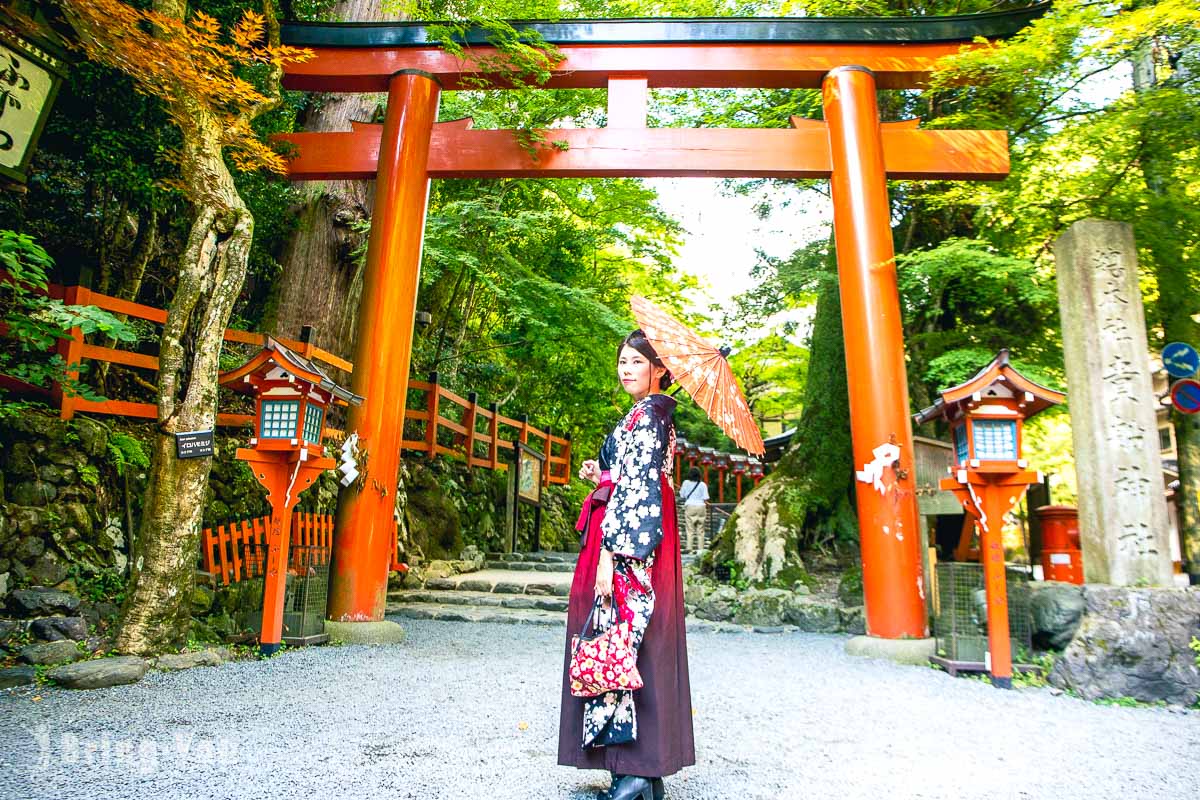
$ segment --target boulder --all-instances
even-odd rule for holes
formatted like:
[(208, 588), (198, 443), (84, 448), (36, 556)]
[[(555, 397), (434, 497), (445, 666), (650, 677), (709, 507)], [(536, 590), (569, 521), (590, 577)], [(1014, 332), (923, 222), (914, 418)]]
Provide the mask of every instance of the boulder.
[(815, 633), (831, 633), (839, 631), (841, 627), (839, 608), (836, 603), (799, 595), (792, 595), (787, 602), (783, 618), (789, 624), (797, 626), (801, 631)]
[(214, 649), (174, 654), (167, 654), (160, 656), (153, 661), (153, 667), (158, 670), (167, 671), (176, 671), (201, 666), (217, 666), (229, 660), (229, 652), (223, 648)]
[(865, 607), (861, 605), (858, 606), (842, 607), (838, 610), (840, 628), (841, 632), (856, 635), (866, 635), (865, 614)]
[(17, 666), (0, 670), (0, 689), (7, 689), (19, 686), (33, 684), (36, 682), (36, 669), (31, 666)]
[(76, 417), (72, 422), (81, 442), (83, 450), (89, 455), (95, 457), (101, 457), (105, 455), (109, 437), (109, 431), (105, 425), (85, 417)]
[(726, 621), (732, 619), (739, 606), (738, 592), (731, 586), (721, 586), (703, 598), (697, 605), (695, 616), (699, 618), (714, 621)]
[(1051, 685), (1074, 691), (1086, 699), (1129, 697), (1145, 702), (1163, 701), (1190, 707), (1200, 697), (1200, 668), (1196, 663), (1196, 654), (1188, 647), (1194, 637), (1200, 637), (1200, 591), (1189, 589), (1119, 587), (1095, 584), (1081, 587), (1086, 609), (1078, 630), (1049, 675)]
[(735, 623), (746, 625), (772, 627), (783, 623), (785, 606), (793, 596), (791, 592), (781, 589), (756, 589), (743, 592), (740, 598), (740, 602), (733, 619)]
[(39, 557), (29, 569), (28, 576), (29, 580), (39, 585), (52, 586), (61, 582), (68, 576), (68, 571), (58, 555), (52, 551), (46, 551)]
[[(803, 574), (804, 566), (796, 555), (798, 528), (781, 513), (781, 499), (772, 487), (763, 486), (754, 490), (744, 498), (720, 535), (723, 540), (732, 539), (732, 555), (740, 567), (739, 575), (751, 581), (771, 581), (794, 573)], [(723, 552), (728, 545), (719, 542), (716, 547)], [(790, 585), (796, 577), (789, 577), (785, 585)]]
[(52, 484), (38, 480), (15, 484), (10, 491), (10, 499), (14, 504), (24, 506), (45, 506), (56, 498), (58, 494), (57, 488)]
[(134, 683), (141, 679), (150, 667), (147, 661), (135, 656), (116, 656), (107, 658), (102, 658), (58, 667), (49, 671), (46, 676), (64, 688), (77, 689), (92, 689)]
[(0, 607), (2, 605), (9, 592), (9, 587), (10, 573), (4, 572), (0, 574)]
[(692, 606), (698, 605), (704, 598), (709, 591), (706, 586), (699, 584), (686, 584), (684, 591), (684, 599), (685, 605)]
[(33, 561), (40, 557), (45, 551), (45, 544), (42, 538), (36, 535), (28, 535), (19, 542), (12, 556), (15, 560), (28, 563)]
[(75, 642), (68, 640), (61, 640), (52, 642), (32, 644), (22, 648), (19, 654), (20, 660), (30, 665), (49, 665), (77, 661), (85, 657), (76, 646)]
[(66, 640), (77, 641), (86, 640), (88, 632), (88, 624), (83, 616), (70, 617), (57, 616), (34, 619), (29, 629), (33, 636), (44, 641), (52, 642)]
[(485, 555), (476, 545), (470, 545), (462, 551), (459, 561), (463, 562), (461, 568), (463, 572), (477, 571), (483, 568), (485, 560)]
[(193, 586), (190, 596), (191, 610), (193, 615), (200, 616), (204, 615), (212, 608), (215, 597), (215, 591), (207, 586), (198, 584)]
[(0, 618), (0, 645), (4, 645), (10, 637), (28, 627), (22, 624), (23, 620), (16, 620)]
[(9, 606), (14, 612), (23, 616), (45, 616), (74, 613), (81, 603), (79, 598), (65, 592), (43, 586), (34, 586), (27, 589), (14, 590), (9, 597)]
[(1085, 605), (1082, 586), (1070, 583), (1055, 581), (1028, 581), (1033, 627), (1033, 642), (1036, 647), (1061, 650), (1068, 645), (1078, 628), (1084, 613)]

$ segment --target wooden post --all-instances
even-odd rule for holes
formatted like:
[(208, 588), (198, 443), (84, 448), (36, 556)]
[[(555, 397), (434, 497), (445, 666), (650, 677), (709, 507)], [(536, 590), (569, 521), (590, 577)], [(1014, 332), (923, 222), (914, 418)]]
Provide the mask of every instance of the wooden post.
[(478, 394), (475, 392), (469, 392), (467, 396), (468, 406), (464, 415), (464, 426), (467, 430), (466, 437), (466, 455), (468, 469), (472, 466), (471, 462), (474, 457), (474, 449), (475, 429), (478, 412)]
[(499, 408), (498, 403), (493, 402), (489, 404), (489, 411), (491, 415), (489, 423), (489, 434), (490, 438), (489, 451), (489, 455), (490, 469), (497, 470), (499, 465), (498, 450), (498, 426)]
[[(58, 340), (55, 349), (66, 365), (66, 375), (72, 380), (78, 381), (80, 373), (78, 367), (80, 363), (84, 340), (81, 328), (77, 326), (70, 329), (70, 338)], [(69, 387), (58, 384), (53, 388), (52, 395), (59, 405), (61, 419), (68, 420), (73, 418), (75, 405), (75, 396)], [(63, 301), (65, 305), (86, 305), (90, 303), (90, 290), (83, 286), (69, 286), (64, 289)]]
[(440, 412), (440, 401), (439, 376), (436, 370), (429, 374), (429, 383), (431, 384), (427, 398), (427, 407), (428, 419), (425, 434), (425, 439), (428, 450), (427, 454), (429, 459), (437, 458), (438, 420)]
[(545, 459), (543, 463), (542, 478), (542, 483), (543, 487), (549, 487), (549, 482), (550, 474), (552, 467), (550, 459), (552, 452), (552, 427), (547, 426), (546, 430), (545, 447)]

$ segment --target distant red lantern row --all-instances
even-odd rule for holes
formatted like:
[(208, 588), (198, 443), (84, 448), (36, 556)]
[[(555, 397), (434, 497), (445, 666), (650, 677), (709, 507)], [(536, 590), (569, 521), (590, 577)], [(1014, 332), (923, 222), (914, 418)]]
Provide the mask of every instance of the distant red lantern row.
[(730, 472), (736, 477), (736, 494), (737, 502), (741, 501), (743, 494), (742, 478), (746, 474), (752, 479), (756, 488), (765, 474), (765, 468), (763, 462), (750, 456), (721, 452), (713, 448), (700, 446), (678, 437), (675, 444), (675, 481), (677, 486), (682, 480), (682, 460), (687, 459), (688, 467), (701, 466), (704, 483), (709, 483), (709, 469), (714, 466), (718, 473), (718, 495), (717, 502), (724, 503), (726, 476)]

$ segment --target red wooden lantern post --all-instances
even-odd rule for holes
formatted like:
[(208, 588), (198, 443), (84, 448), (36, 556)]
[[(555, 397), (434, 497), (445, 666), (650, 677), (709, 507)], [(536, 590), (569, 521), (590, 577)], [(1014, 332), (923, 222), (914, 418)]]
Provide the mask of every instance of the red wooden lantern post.
[(267, 491), (272, 510), (263, 601), (260, 650), (265, 656), (274, 653), (281, 646), (283, 610), (287, 570), (291, 516), (300, 494), (322, 472), (337, 466), (333, 459), (324, 457), (323, 437), (327, 410), (335, 398), (357, 405), (362, 399), (334, 383), (312, 363), (268, 337), (263, 350), (248, 362), (219, 376), (220, 384), (241, 392), (254, 394), (256, 400), (255, 435), (250, 441), (251, 447), (237, 449), (237, 457), (249, 463), (256, 479)]
[(951, 476), (941, 480), (941, 488), (953, 492), (979, 532), (988, 612), (988, 653), (985, 662), (995, 687), (1012, 688), (1012, 672), (1005, 562), (1001, 533), (1004, 517), (1025, 492), (1028, 485), (1042, 480), (1040, 473), (1030, 470), (1022, 454), (1023, 422), (1051, 405), (1062, 403), (1066, 396), (1032, 382), (1010, 366), (1008, 350), (1002, 350), (990, 364), (965, 383), (943, 390), (936, 403), (913, 417), (919, 425), (940, 418), (950, 422), (955, 450), (954, 466), (950, 468)]
[(745, 456), (739, 455), (734, 455), (732, 461), (732, 468), (735, 476), (736, 484), (736, 494), (737, 502), (740, 503), (743, 496), (743, 488), (742, 481), (743, 477), (747, 472), (748, 464), (748, 460)]
[(709, 485), (709, 468), (714, 464), (715, 449), (706, 447), (699, 447), (700, 454), (699, 461), (702, 468), (704, 482)]
[(731, 465), (729, 453), (717, 453), (714, 457), (714, 463), (718, 471), (718, 503), (724, 503), (724, 495), (726, 479), (726, 474)]
[(681, 437), (677, 437), (675, 443), (673, 454), (673, 468), (676, 486), (680, 486), (682, 481), (681, 474), (681, 463), (687, 452), (688, 444), (687, 440)]
[(757, 488), (765, 473), (764, 467), (761, 461), (756, 460), (751, 462), (749, 469), (749, 476), (753, 479), (754, 487)]

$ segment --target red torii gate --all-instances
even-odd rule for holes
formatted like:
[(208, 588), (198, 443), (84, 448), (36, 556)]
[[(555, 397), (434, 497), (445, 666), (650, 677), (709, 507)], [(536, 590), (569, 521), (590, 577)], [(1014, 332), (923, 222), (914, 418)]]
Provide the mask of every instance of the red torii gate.
[[(867, 630), (871, 636), (893, 639), (927, 637), (907, 384), (886, 179), (998, 179), (1008, 173), (1007, 137), (1004, 131), (923, 131), (915, 121), (880, 124), (875, 90), (920, 87), (939, 59), (969, 45), (975, 37), (1008, 37), (1044, 11), (1046, 4), (1014, 12), (930, 18), (632, 20), (519, 23), (538, 32), (564, 55), (542, 88), (608, 88), (608, 128), (547, 131), (547, 140), (566, 143), (529, 152), (510, 130), (472, 130), (469, 120), (436, 124), (440, 91), (477, 87), (480, 77), (506, 88), (504, 76), (488, 71), (498, 54), (479, 31), (467, 32), (465, 58), (446, 52), (431, 40), (425, 24), (286, 24), (284, 43), (314, 49), (314, 59), (287, 67), (285, 87), (322, 92), (388, 92), (383, 125), (356, 124), (351, 131), (281, 135), (298, 149), (290, 168), (292, 180), (377, 178), (377, 188), (365, 272), (353, 388), (366, 402), (351, 411), (349, 425), (367, 451), (365, 489), (340, 498), (328, 616), (337, 621), (377, 621), (383, 618), (417, 290), (429, 178), (652, 176), (830, 178), (849, 385), (853, 449), (860, 480), (857, 505), (861, 533)], [(646, 129), (647, 89), (665, 87), (823, 88), (825, 121), (792, 119), (792, 129)]]

